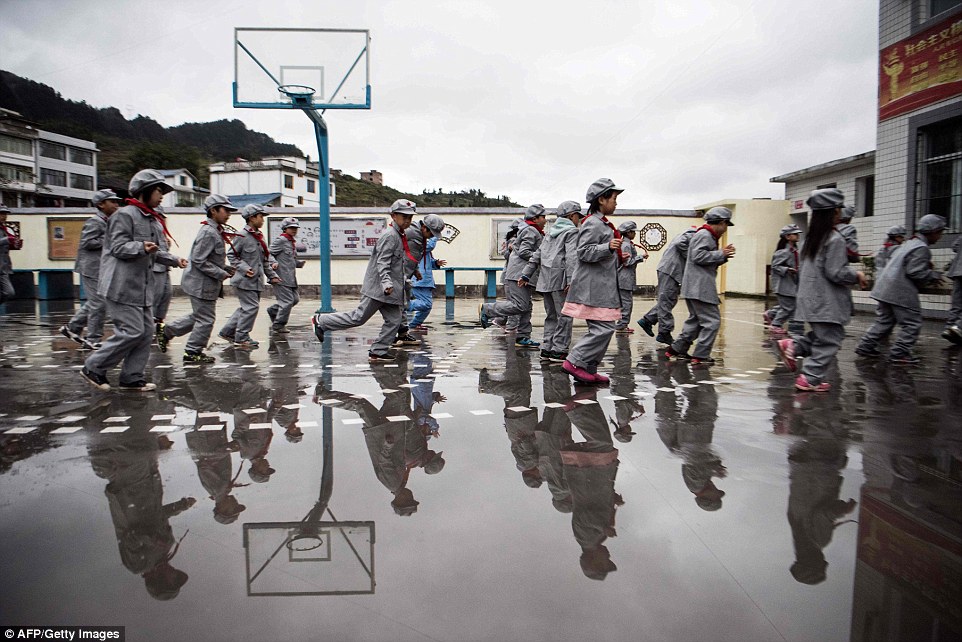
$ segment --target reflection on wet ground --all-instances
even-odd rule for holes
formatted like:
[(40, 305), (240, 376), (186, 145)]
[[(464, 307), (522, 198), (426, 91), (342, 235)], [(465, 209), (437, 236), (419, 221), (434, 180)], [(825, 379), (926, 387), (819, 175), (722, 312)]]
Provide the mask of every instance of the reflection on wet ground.
[[(920, 344), (923, 366), (903, 369), (854, 359), (851, 337), (843, 348), (832, 394), (798, 394), (765, 340), (759, 301), (728, 300), (717, 348), (724, 362), (707, 370), (658, 360), (648, 336), (615, 337), (603, 369), (612, 376), (609, 389), (576, 389), (557, 365), (541, 363), (536, 352), (517, 351), (497, 328), (481, 331), (474, 316), (477, 300), (438, 301), (422, 346), (395, 363), (369, 365), (364, 358), (377, 326), (336, 334), (321, 348), (309, 333), (305, 304), (286, 339), (270, 342), (259, 319), (262, 349), (249, 353), (214, 345), (217, 365), (199, 367), (180, 364), (182, 345), (150, 358), (155, 394), (94, 393), (77, 376), (83, 354), (56, 333), (68, 310), (10, 308), (0, 320), (0, 540), (0, 624), (124, 624), (129, 639), (614, 640), (959, 640), (962, 569), (962, 359), (927, 326)], [(856, 318), (848, 332), (858, 336), (869, 319)]]

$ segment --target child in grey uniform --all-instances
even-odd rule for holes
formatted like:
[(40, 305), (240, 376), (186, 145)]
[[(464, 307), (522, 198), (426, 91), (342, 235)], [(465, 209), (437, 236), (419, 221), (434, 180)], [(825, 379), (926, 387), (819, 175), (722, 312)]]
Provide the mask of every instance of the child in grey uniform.
[(411, 224), (417, 206), (412, 201), (399, 200), (391, 205), (391, 216), (393, 224), (386, 229), (377, 242), (368, 263), (361, 290), (361, 299), (358, 307), (350, 312), (315, 314), (312, 318), (314, 333), (320, 342), (324, 341), (325, 331), (348, 329), (362, 325), (377, 312), (381, 313), (383, 322), (380, 333), (369, 351), (369, 360), (373, 362), (392, 361), (397, 357), (389, 349), (402, 319), (403, 291), (406, 261), (415, 260), (404, 232)]
[(226, 263), (225, 243), (231, 243), (230, 235), (223, 228), (232, 213), (237, 211), (226, 196), (213, 194), (203, 202), (208, 217), (203, 222), (191, 249), (190, 262), (182, 278), (181, 289), (191, 299), (192, 313), (166, 324), (158, 339), (158, 345), (162, 352), (166, 352), (168, 343), (172, 338), (190, 333), (182, 360), (189, 363), (213, 363), (215, 358), (203, 352), (208, 343), (216, 317), (216, 300), (222, 295), (223, 281), (234, 275), (235, 269)]
[(156, 209), (165, 194), (173, 189), (155, 169), (139, 171), (130, 181), (128, 205), (118, 210), (108, 220), (97, 291), (106, 299), (106, 310), (113, 322), (114, 334), (86, 359), (80, 376), (100, 390), (111, 390), (105, 374), (107, 370), (123, 360), (120, 376), (120, 389), (148, 391), (156, 388), (155, 384), (146, 382), (145, 369), (154, 332), (152, 312), (154, 289), (152, 265), (156, 260), (172, 265), (178, 264), (176, 257), (160, 252), (159, 240), (164, 228), (156, 221)]
[(590, 209), (578, 229), (577, 244), (577, 263), (573, 272), (562, 314), (586, 320), (588, 331), (572, 348), (561, 368), (579, 383), (608, 385), (609, 377), (597, 373), (597, 367), (606, 352), (615, 328), (615, 324), (621, 317), (621, 303), (617, 283), (617, 272), (621, 247), (623, 242), (620, 234), (606, 218), (616, 211), (618, 195), (624, 191), (606, 177), (591, 183), (585, 195)]
[(19, 250), (22, 246), (22, 240), (6, 227), (6, 220), (11, 210), (0, 201), (0, 304), (14, 297), (15, 291), (9, 276), (13, 271), (9, 253), (10, 249)]
[[(731, 225), (732, 211), (724, 207), (713, 207), (704, 214), (705, 222), (690, 239), (680, 295), (685, 298), (689, 313), (680, 335), (665, 351), (665, 357), (671, 359), (690, 359), (693, 364), (712, 364), (716, 362), (710, 355), (720, 327), (720, 299), (717, 292), (716, 278), (718, 266), (726, 262), (735, 255), (735, 247), (731, 244), (719, 249), (719, 239)], [(688, 350), (697, 337), (697, 344), (693, 355), (689, 355)]]
[(945, 276), (951, 279), (952, 285), (951, 305), (945, 327), (941, 335), (945, 339), (958, 345), (962, 345), (962, 307), (962, 235), (953, 242), (952, 248), (955, 253), (954, 259), (948, 267)]
[(907, 232), (905, 226), (901, 225), (891, 226), (887, 232), (887, 239), (883, 245), (876, 254), (874, 267), (876, 275), (880, 275), (894, 250), (904, 242)]
[(794, 223), (780, 229), (780, 240), (771, 261), (771, 270), (774, 287), (778, 300), (777, 311), (771, 322), (770, 330), (773, 335), (800, 334), (803, 330), (803, 325), (795, 321), (796, 297), (798, 280), (799, 256), (797, 244), (801, 230)]
[(628, 326), (633, 306), (633, 295), (637, 283), (636, 276), (636, 265), (648, 258), (647, 250), (639, 256), (633, 241), (637, 233), (637, 224), (631, 221), (620, 224), (618, 230), (625, 240), (620, 251), (621, 258), (618, 270), (618, 287), (620, 292), (622, 307), (622, 317), (616, 324), (616, 332), (620, 334), (630, 334), (635, 331)]
[[(675, 326), (672, 310), (677, 305), (686, 265), (688, 249), (691, 238), (699, 228), (693, 227), (678, 235), (668, 244), (656, 268), (657, 278), (657, 302), (637, 323), (648, 336), (654, 336), (657, 342), (670, 345), (674, 340), (671, 334)], [(658, 328), (658, 336), (654, 335), (653, 328), (656, 324)]]
[(522, 272), (530, 259), (540, 246), (544, 237), (543, 229), (546, 221), (545, 208), (540, 204), (533, 204), (526, 210), (524, 221), (519, 227), (514, 246), (503, 274), (504, 289), (507, 301), (479, 305), (479, 318), (482, 328), (488, 328), (493, 318), (519, 315), (515, 347), (534, 349), (540, 348), (540, 343), (531, 340), (532, 287), (522, 277)]
[(265, 210), (261, 205), (251, 204), (242, 209), (242, 216), (247, 223), (242, 231), (232, 239), (228, 257), (231, 264), (235, 271), (230, 281), (238, 298), (239, 306), (219, 332), (220, 337), (230, 340), (236, 348), (255, 349), (259, 344), (250, 337), (259, 309), (261, 293), (265, 289), (264, 276), (274, 285), (280, 284), (280, 280), (272, 267), (271, 255), (260, 231), (265, 221)]
[(783, 360), (790, 371), (796, 371), (796, 357), (805, 357), (801, 372), (795, 380), (795, 389), (802, 391), (826, 392), (832, 388), (825, 380), (831, 362), (837, 353), (845, 334), (844, 326), (849, 323), (852, 311), (850, 287), (857, 283), (864, 288), (867, 283), (865, 275), (849, 267), (844, 237), (834, 229), (840, 217), (844, 199), (843, 193), (835, 188), (815, 189), (806, 202), (812, 210), (811, 220), (806, 240), (801, 251), (801, 261), (796, 302), (796, 319), (801, 322), (808, 322), (811, 329), (804, 337), (781, 339), (777, 344)]
[[(164, 329), (164, 324), (172, 297), (172, 286), (169, 273), (172, 266), (163, 264), (156, 261), (153, 268), (154, 273), (155, 291), (153, 312), (155, 324), (155, 332), (158, 340)], [(156, 210), (159, 216), (157, 220), (164, 232), (160, 237), (160, 252), (169, 252), (171, 242), (176, 243), (166, 227), (166, 214), (163, 207), (158, 206)], [(173, 267), (187, 268), (187, 259), (178, 259), (179, 263)]]
[(856, 211), (855, 207), (842, 205), (840, 218), (835, 228), (841, 235), (845, 242), (847, 261), (850, 263), (856, 263), (860, 262), (858, 239), (857, 238), (857, 230), (851, 222), (855, 215)]
[[(99, 212), (85, 222), (81, 232), (74, 272), (78, 273), (87, 299), (68, 322), (60, 328), (60, 333), (88, 349), (94, 350), (99, 348), (103, 335), (105, 300), (98, 292), (101, 257), (109, 217), (120, 208), (122, 201), (113, 190), (105, 189), (95, 193), (91, 201)], [(81, 337), (85, 326), (87, 330), (86, 338)]]
[(280, 281), (273, 289), (277, 302), (268, 307), (267, 311), (272, 323), (271, 332), (282, 333), (288, 333), (287, 325), (292, 308), (299, 303), (299, 298), (296, 269), (304, 266), (305, 261), (297, 258), (298, 251), (303, 251), (302, 247), (297, 244), (296, 239), (299, 229), (299, 221), (293, 217), (287, 217), (281, 222), (282, 232), (271, 244), (270, 252), (273, 256), (277, 265), (276, 274)]
[(917, 234), (896, 249), (877, 278), (871, 294), (878, 303), (875, 323), (866, 331), (855, 351), (861, 356), (870, 357), (882, 356), (878, 345), (889, 336), (896, 324), (901, 326), (900, 332), (890, 351), (889, 362), (901, 365), (914, 365), (920, 363), (920, 359), (912, 354), (912, 349), (917, 341), (921, 330), (922, 316), (919, 289), (928, 283), (941, 280), (941, 274), (931, 269), (931, 251), (929, 247), (940, 239), (946, 226), (945, 218), (930, 214), (921, 218), (916, 230)]
[(583, 219), (580, 203), (566, 200), (557, 207), (558, 216), (544, 240), (523, 269), (521, 280), (529, 283), (537, 270), (538, 274), (535, 291), (542, 294), (545, 311), (544, 332), (542, 343), (541, 359), (562, 363), (567, 356), (573, 328), (572, 318), (561, 313), (577, 260), (577, 249), (578, 227)]

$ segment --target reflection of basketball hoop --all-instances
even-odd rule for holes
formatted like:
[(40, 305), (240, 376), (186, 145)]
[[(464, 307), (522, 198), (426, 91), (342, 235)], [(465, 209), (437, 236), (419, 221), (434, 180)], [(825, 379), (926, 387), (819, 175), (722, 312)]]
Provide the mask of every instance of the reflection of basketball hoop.
[(292, 551), (301, 552), (314, 550), (324, 545), (327, 540), (317, 535), (311, 534), (293, 534), (286, 543), (287, 548)]
[(314, 88), (305, 85), (291, 84), (279, 85), (277, 88), (278, 91), (288, 97), (294, 105), (310, 105), (315, 92)]

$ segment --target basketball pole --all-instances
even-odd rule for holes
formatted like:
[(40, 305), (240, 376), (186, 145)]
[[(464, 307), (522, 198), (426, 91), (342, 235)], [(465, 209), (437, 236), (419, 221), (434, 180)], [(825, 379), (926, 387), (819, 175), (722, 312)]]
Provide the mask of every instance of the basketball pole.
[(319, 203), (319, 244), (321, 304), (317, 311), (321, 313), (328, 313), (336, 311), (332, 305), (330, 234), (330, 169), (328, 143), (328, 131), (324, 118), (313, 109), (301, 109), (313, 123), (319, 155), (318, 159)]

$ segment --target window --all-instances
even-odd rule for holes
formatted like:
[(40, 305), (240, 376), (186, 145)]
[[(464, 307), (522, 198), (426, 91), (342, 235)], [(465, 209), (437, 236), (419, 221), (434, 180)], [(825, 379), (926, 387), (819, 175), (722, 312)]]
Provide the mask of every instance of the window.
[(70, 187), (76, 189), (93, 191), (93, 177), (85, 175), (71, 173), (70, 178)]
[(184, 186), (188, 185), (187, 184), (187, 177), (183, 175), (182, 175), (178, 177), (179, 183), (179, 185)]
[(66, 148), (65, 146), (45, 141), (39, 141), (39, 154), (43, 157), (60, 160), (66, 160)]
[(33, 149), (31, 140), (2, 134), (0, 134), (0, 151), (26, 156), (33, 156)]
[(948, 232), (957, 233), (962, 231), (962, 118), (954, 118), (936, 123), (927, 127), (919, 128), (917, 136), (916, 195), (915, 221), (929, 213), (940, 215), (948, 220)]
[(837, 183), (833, 182), (828, 184), (818, 185), (816, 189), (826, 189), (837, 188)]
[(962, 0), (929, 0), (929, 16), (932, 17), (936, 16), (953, 8), (962, 4)]
[(309, 179), (307, 181), (307, 192), (310, 193), (315, 193), (316, 191), (316, 181)]
[(93, 159), (93, 153), (89, 151), (75, 148), (70, 148), (70, 158), (71, 162), (78, 164), (88, 165), (92, 166), (94, 164)]
[(33, 172), (28, 168), (14, 165), (4, 164), (0, 164), (0, 178), (11, 181), (31, 183), (33, 182)]
[(297, 200), (298, 205), (303, 205), (304, 201), (303, 197), (298, 195)]
[(287, 189), (293, 189), (294, 177), (291, 175), (284, 174), (284, 187)]
[(874, 199), (875, 179), (874, 175), (856, 178), (856, 193), (855, 200), (857, 210), (865, 217), (870, 217), (874, 215)]
[(40, 178), (42, 183), (51, 186), (57, 186), (66, 187), (67, 181), (66, 172), (41, 168)]

